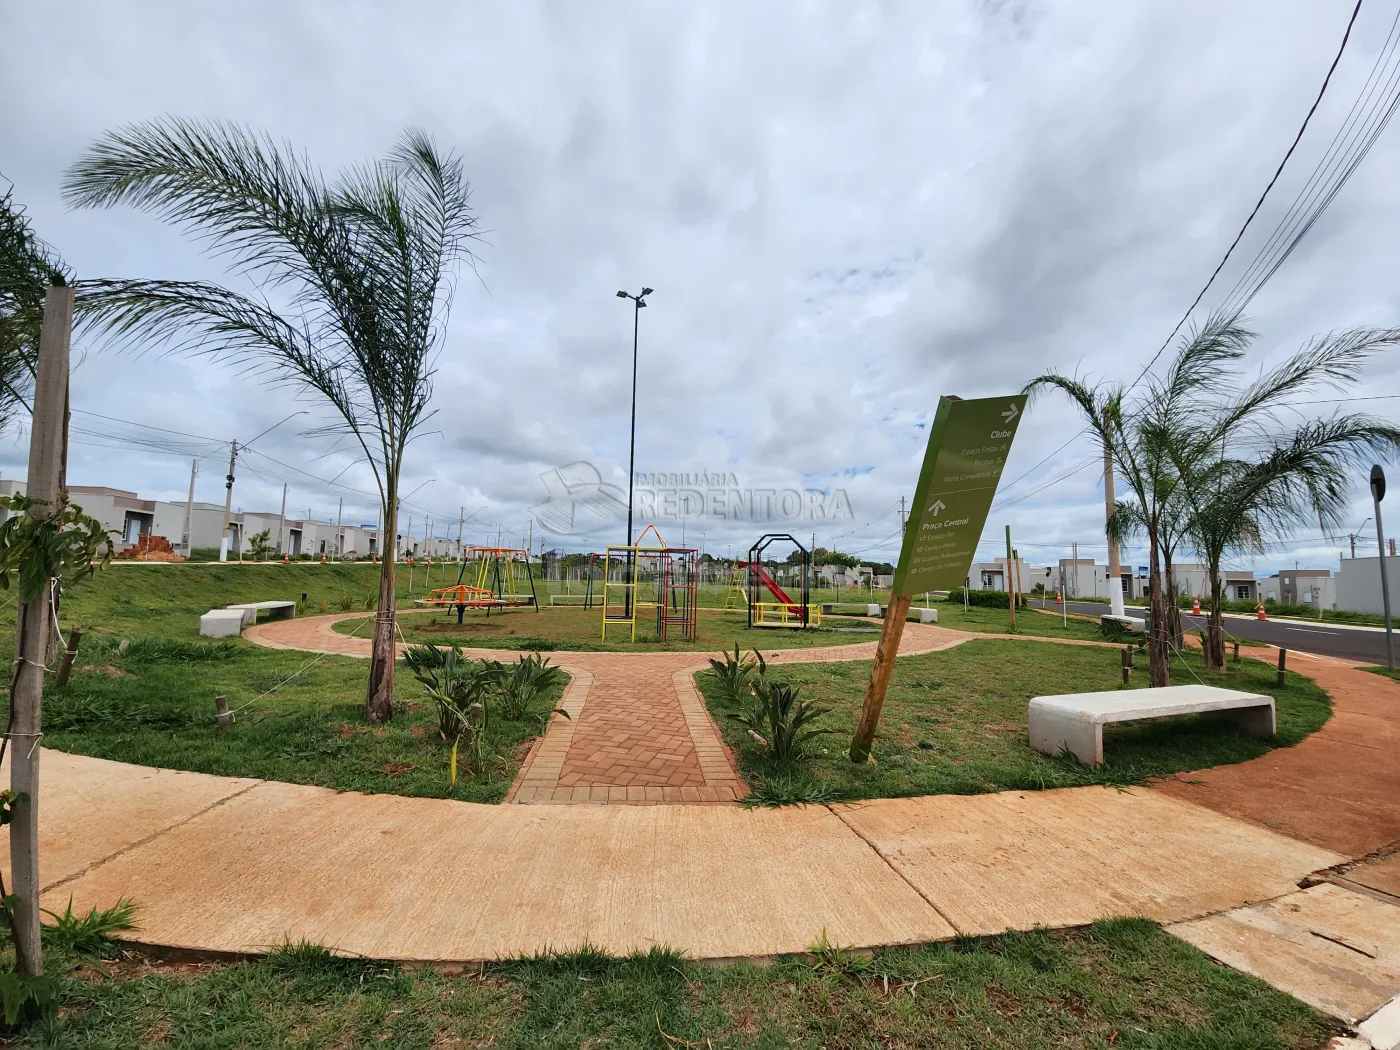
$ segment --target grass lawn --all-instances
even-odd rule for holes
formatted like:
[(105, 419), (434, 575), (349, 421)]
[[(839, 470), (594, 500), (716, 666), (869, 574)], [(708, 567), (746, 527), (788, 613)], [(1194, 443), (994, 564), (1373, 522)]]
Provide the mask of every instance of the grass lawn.
[(1364, 666), (1359, 669), (1400, 681), (1400, 668), (1393, 670), (1386, 667), (1378, 666)]
[(335, 958), (311, 947), (290, 948), (254, 963), (155, 965), (137, 956), (109, 963), (108, 979), (87, 970), (64, 978), (64, 1008), (58, 1021), (29, 1029), (16, 1045), (37, 1048), (169, 1046), (196, 1048), (486, 1047), (549, 1050), (600, 1048), (953, 1048), (1182, 1050), (1189, 1048), (1320, 1048), (1341, 1026), (1262, 982), (1216, 965), (1192, 947), (1142, 920), (1115, 920), (1068, 932), (1035, 932), (878, 952), (869, 960), (832, 950), (808, 960), (787, 959), (772, 965), (701, 966), (664, 950), (623, 960), (591, 952), (491, 965), (478, 975), (451, 977)]
[[(1052, 758), (1033, 752), (1028, 745), (1027, 703), (1037, 695), (1120, 688), (1119, 649), (988, 639), (969, 642), (947, 651), (898, 659), (890, 684), (870, 765), (855, 766), (846, 757), (869, 673), (869, 661), (771, 666), (769, 676), (799, 686), (800, 694), (830, 709), (816, 724), (834, 732), (815, 741), (805, 762), (784, 766), (771, 762), (731, 715), (735, 708), (721, 696), (713, 672), (697, 675), (697, 681), (758, 802), (817, 801), (1059, 787), (1097, 783), (1134, 784), (1153, 777), (1246, 760), (1264, 753), (1271, 745), (1193, 716), (1105, 727), (1105, 764), (1095, 770), (1068, 758)], [(1279, 747), (1293, 744), (1320, 727), (1331, 714), (1326, 692), (1309, 680), (1290, 672), (1282, 690), (1275, 685), (1275, 670), (1259, 660), (1245, 659), (1222, 675), (1208, 675), (1197, 652), (1185, 656), (1196, 676), (1205, 682), (1274, 695), (1276, 702)], [(1146, 685), (1145, 654), (1138, 654), (1132, 688)], [(1197, 680), (1179, 660), (1172, 665), (1174, 682)]]
[[(615, 651), (638, 652), (688, 651), (707, 652), (731, 648), (737, 642), (742, 650), (755, 647), (763, 650), (851, 644), (878, 639), (880, 621), (842, 617), (825, 619), (822, 627), (805, 629), (749, 628), (745, 612), (702, 609), (699, 615), (699, 642), (672, 639), (665, 642), (647, 640), (629, 641), (626, 627), (609, 625), (607, 642), (601, 641), (601, 610), (564, 607), (535, 609), (522, 607), (502, 611), (466, 610), (462, 626), (457, 624), (455, 610), (424, 611), (401, 617), (398, 623), (406, 641), (537, 652), (566, 651)], [(342, 633), (364, 633), (364, 617), (338, 622), (334, 629)], [(645, 637), (639, 623), (638, 639)]]

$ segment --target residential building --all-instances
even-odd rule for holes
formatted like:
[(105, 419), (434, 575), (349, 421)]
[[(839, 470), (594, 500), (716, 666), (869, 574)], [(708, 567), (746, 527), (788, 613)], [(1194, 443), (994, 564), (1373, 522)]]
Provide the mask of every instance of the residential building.
[(1287, 604), (1313, 604), (1325, 609), (1337, 609), (1337, 581), (1330, 570), (1316, 569), (1282, 570), (1259, 582), (1259, 599), (1265, 601), (1274, 601)]
[[(1336, 607), (1343, 610), (1376, 614), (1382, 614), (1384, 610), (1382, 595), (1379, 558), (1372, 557), (1343, 558), (1335, 580), (1336, 598)], [(1400, 556), (1388, 555), (1385, 563), (1393, 611), (1400, 612), (1396, 603), (1400, 593)]]

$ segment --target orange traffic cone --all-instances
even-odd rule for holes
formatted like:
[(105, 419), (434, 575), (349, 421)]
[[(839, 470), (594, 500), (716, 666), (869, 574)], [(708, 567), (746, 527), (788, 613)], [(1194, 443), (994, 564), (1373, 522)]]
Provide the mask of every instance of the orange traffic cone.
[(284, 551), (283, 564), (289, 564), (289, 553)]
[(1263, 621), (1267, 619), (1264, 603), (1262, 601), (1258, 604), (1257, 611), (1257, 620)]
[(323, 552), (321, 556), (321, 564), (325, 564), (327, 560), (326, 557), (325, 553)]
[(1062, 592), (1058, 591), (1057, 592), (1056, 604), (1063, 604), (1063, 599)]
[(1201, 613), (1201, 607), (1199, 597), (1193, 598), (1193, 603), (1192, 614), (1199, 616)]

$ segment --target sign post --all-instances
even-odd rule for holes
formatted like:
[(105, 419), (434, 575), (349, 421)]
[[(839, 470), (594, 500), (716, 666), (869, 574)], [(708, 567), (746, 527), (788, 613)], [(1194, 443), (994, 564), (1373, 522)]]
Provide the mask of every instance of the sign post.
[(1386, 479), (1382, 468), (1378, 465), (1373, 465), (1370, 476), (1370, 487), (1373, 495), (1378, 547), (1378, 554), (1386, 636), (1387, 668), (1395, 670), (1394, 654), (1392, 640), (1392, 622), (1387, 573), (1385, 539), (1382, 524), (1380, 504), (1386, 494)]
[(940, 397), (929, 438), (856, 733), (848, 755), (854, 763), (868, 760), (912, 596), (922, 591), (947, 590), (962, 585), (967, 575), (1026, 401), (1024, 393), (1015, 396), (969, 400)]

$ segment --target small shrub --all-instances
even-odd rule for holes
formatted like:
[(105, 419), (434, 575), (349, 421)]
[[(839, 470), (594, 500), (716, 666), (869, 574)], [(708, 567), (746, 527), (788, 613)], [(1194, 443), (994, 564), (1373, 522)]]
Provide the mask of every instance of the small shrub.
[(709, 663), (715, 674), (722, 697), (733, 704), (742, 705), (750, 701), (755, 679), (766, 674), (766, 663), (758, 650), (752, 650), (754, 659), (741, 656), (739, 646), (736, 641), (733, 653), (723, 652), (720, 659), (710, 658)]
[(324, 614), (328, 612), (328, 604), (325, 600), (321, 600), (316, 603), (317, 612), (320, 614)]
[(538, 654), (530, 654), (520, 658), (510, 669), (509, 675), (503, 678), (500, 694), (501, 712), (506, 719), (517, 721), (524, 719), (531, 705), (557, 685), (565, 675), (559, 668), (550, 665), (549, 661)]
[(821, 782), (812, 777), (796, 772), (775, 772), (761, 777), (749, 795), (744, 798), (741, 804), (747, 808), (761, 807), (776, 807), (801, 804), (822, 805), (840, 800), (839, 792), (830, 785)]
[(338, 603), (340, 610), (347, 612), (352, 611), (354, 604), (354, 599), (351, 595), (345, 594), (340, 596)]
[(128, 663), (182, 662), (209, 662), (233, 659), (246, 651), (236, 642), (216, 642), (192, 641), (155, 637), (139, 637), (119, 641), (110, 638), (94, 639), (93, 652), (108, 658), (115, 656)]
[(72, 896), (62, 914), (46, 909), (42, 910), (56, 921), (52, 924), (45, 924), (42, 931), (45, 942), (54, 949), (72, 956), (101, 970), (100, 961), (115, 957), (119, 950), (113, 935), (135, 929), (133, 921), (135, 906), (130, 900), (123, 898), (115, 906), (99, 911), (95, 906), (85, 915), (74, 914)]
[(733, 716), (762, 741), (768, 756), (780, 762), (794, 762), (803, 759), (807, 744), (816, 736), (837, 732), (833, 729), (813, 729), (810, 724), (830, 710), (800, 698), (798, 688), (785, 683), (770, 681), (761, 675), (753, 682), (753, 702)]
[[(966, 593), (966, 604), (972, 606), (1003, 609), (1010, 609), (1010, 600), (1007, 591), (968, 589)], [(948, 592), (947, 602), (953, 604), (960, 605), (964, 604), (964, 588), (954, 588)], [(1018, 607), (1024, 607), (1025, 601), (1023, 596), (1018, 595)]]

